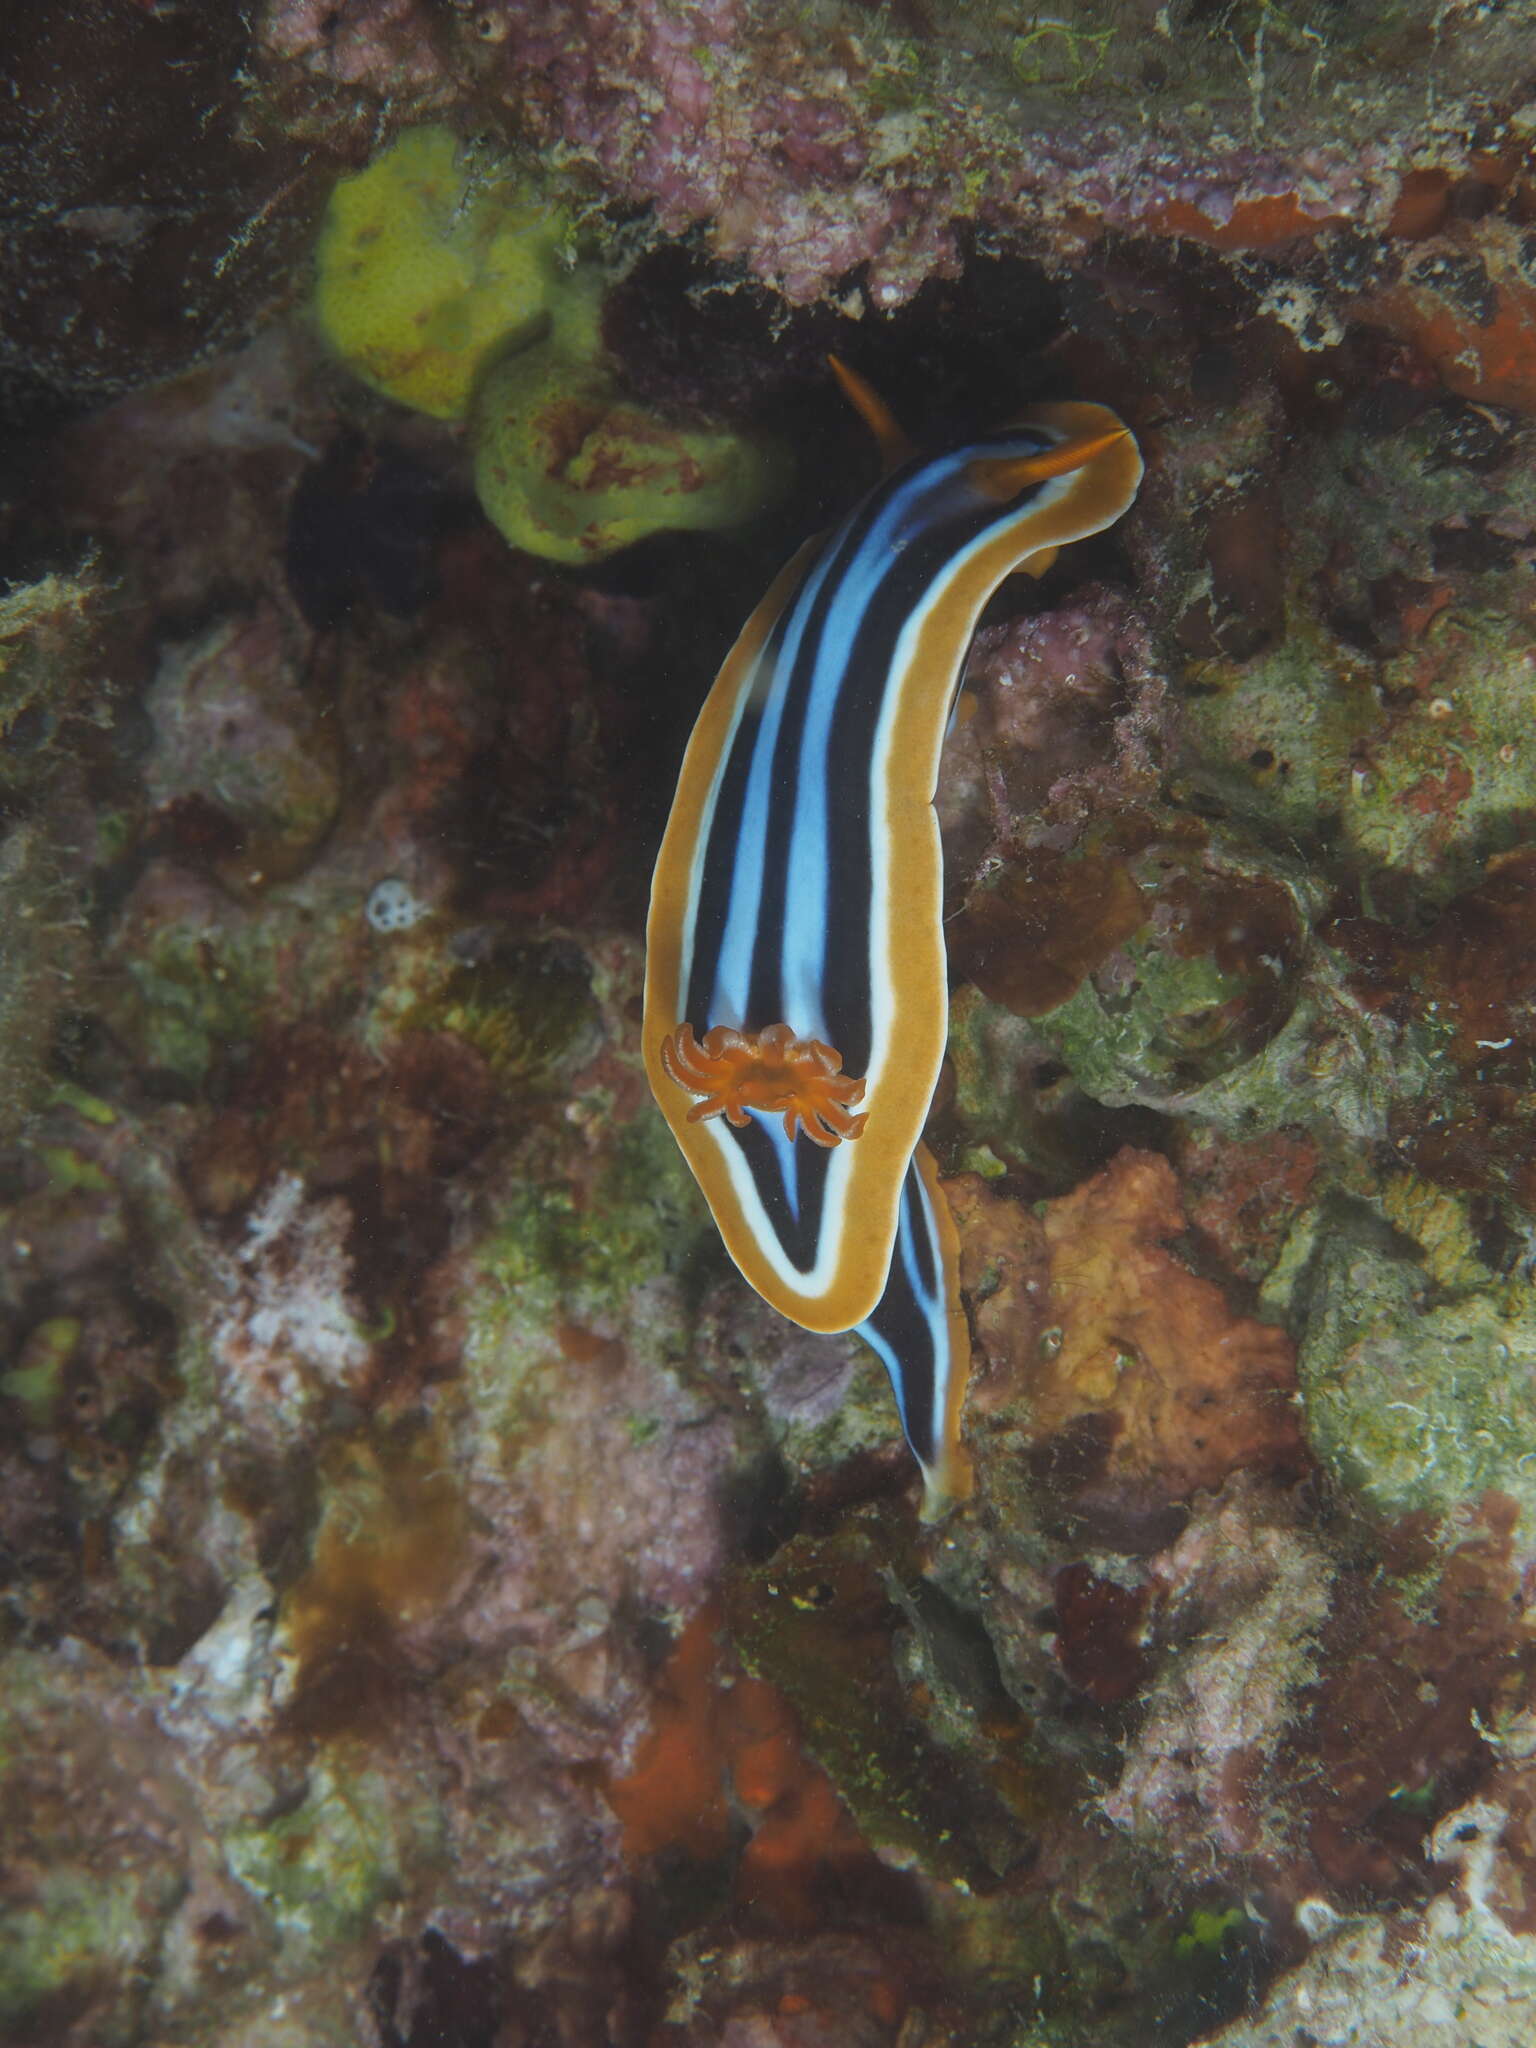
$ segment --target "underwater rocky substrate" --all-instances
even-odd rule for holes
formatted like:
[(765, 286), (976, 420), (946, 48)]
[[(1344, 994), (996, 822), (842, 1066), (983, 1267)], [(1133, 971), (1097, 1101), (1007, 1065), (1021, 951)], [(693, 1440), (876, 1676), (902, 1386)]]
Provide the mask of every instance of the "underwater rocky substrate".
[[(1532, 80), (1518, 8), (983, 8), (353, 1), (185, 13), (58, 0), (5, 30), (24, 87), (3, 139), (29, 151), (0, 247), (7, 282), (0, 608), (0, 1826), (0, 2032), (23, 2047), (196, 2043), (226, 2048), (714, 2048), (1245, 2048), (1262, 2043), (1525, 2044), (1536, 2016), (1531, 1570), (1536, 1448), (1531, 1152), (1536, 940)], [(1078, 395), (1118, 409), (1149, 464), (1136, 510), (989, 608), (942, 768), (950, 1045), (927, 1131), (959, 1231), (974, 1499), (927, 1527), (883, 1373), (862, 1345), (786, 1325), (737, 1276), (648, 1093), (638, 1053), (646, 886), (688, 730), (720, 660), (785, 558), (875, 479), (877, 458), (823, 366), (832, 348), (872, 381), (924, 447), (950, 445), (1037, 400)]]

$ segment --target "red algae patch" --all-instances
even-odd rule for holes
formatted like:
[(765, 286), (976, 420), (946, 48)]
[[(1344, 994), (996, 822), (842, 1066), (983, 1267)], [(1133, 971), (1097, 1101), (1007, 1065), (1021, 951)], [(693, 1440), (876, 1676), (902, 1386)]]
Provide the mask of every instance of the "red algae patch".
[[(1512, 1504), (1489, 1494), (1463, 1541), (1448, 1551), (1434, 1591), (1412, 1602), (1402, 1586), (1376, 1579), (1344, 1581), (1318, 1645), (1319, 1684), (1308, 1719), (1281, 1754), (1288, 1779), (1320, 1788), (1308, 1805), (1307, 1846), (1327, 1885), (1346, 1892), (1363, 1887), (1384, 1895), (1410, 1890), (1422, 1879), (1426, 1822), (1464, 1799), (1487, 1767), (1488, 1735), (1530, 1699), (1533, 1654), (1522, 1625), (1526, 1601), (1511, 1561)], [(1407, 1522), (1396, 1533), (1408, 1564), (1417, 1545)]]
[(1074, 858), (1040, 847), (1007, 871), (994, 887), (974, 891), (966, 905), (952, 949), (957, 969), (991, 999), (1026, 1017), (1044, 1016), (1073, 995), (1085, 979), (1146, 923), (1151, 910), (1124, 861), (1114, 856), (1088, 853)]

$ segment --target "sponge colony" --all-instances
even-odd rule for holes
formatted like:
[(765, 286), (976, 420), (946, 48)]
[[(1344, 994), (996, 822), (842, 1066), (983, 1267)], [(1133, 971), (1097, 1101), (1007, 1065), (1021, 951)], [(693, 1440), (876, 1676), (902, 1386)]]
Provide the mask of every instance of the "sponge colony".
[(512, 545), (546, 559), (573, 564), (592, 562), (661, 529), (718, 529), (748, 520), (777, 492), (783, 461), (773, 450), (750, 437), (716, 428), (678, 426), (624, 397), (602, 367), (549, 347), (505, 358), (489, 370), (476, 396), (473, 427), (476, 492), (488, 516)]
[(341, 179), (331, 195), (316, 252), (315, 313), (323, 338), (353, 373), (379, 393), (443, 420), (465, 415), (476, 378), (492, 351), (534, 343), (551, 324), (553, 302), (565, 278), (559, 255), (571, 232), (567, 215), (493, 165), (479, 175), (450, 129), (434, 126), (406, 131), (359, 174)]
[(387, 398), (447, 421), (471, 415), (477, 493), (487, 514), (513, 546), (563, 564), (591, 563), (659, 529), (725, 527), (750, 518), (777, 489), (782, 461), (755, 439), (711, 426), (674, 423), (628, 398), (605, 362), (601, 312), (610, 274), (597, 260), (563, 261), (576, 240), (569, 214), (492, 162), (477, 163), (445, 126), (405, 132), (366, 169), (337, 183), (316, 249), (315, 315), (324, 339), (354, 374)]

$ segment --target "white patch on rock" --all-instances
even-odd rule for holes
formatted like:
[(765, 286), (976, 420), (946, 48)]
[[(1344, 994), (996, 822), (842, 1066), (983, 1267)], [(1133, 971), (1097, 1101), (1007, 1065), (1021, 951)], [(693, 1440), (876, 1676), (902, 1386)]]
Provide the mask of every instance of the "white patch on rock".
[(429, 914), (430, 906), (422, 902), (404, 880), (392, 877), (380, 881), (369, 894), (365, 906), (365, 915), (368, 923), (376, 932), (389, 933), (410, 930)]
[(214, 1325), (213, 1344), (226, 1395), (265, 1436), (289, 1437), (305, 1428), (305, 1415), (320, 1387), (351, 1387), (360, 1380), (372, 1355), (351, 1290), (352, 1268), (345, 1241), (353, 1218), (347, 1204), (337, 1196), (310, 1203), (299, 1175), (280, 1175), (252, 1210), (237, 1258), (243, 1277), (240, 1300)]
[(1295, 278), (1283, 278), (1275, 281), (1260, 300), (1258, 310), (1275, 320), (1292, 334), (1304, 351), (1314, 352), (1337, 347), (1344, 338), (1344, 328), (1332, 311), (1312, 288)]

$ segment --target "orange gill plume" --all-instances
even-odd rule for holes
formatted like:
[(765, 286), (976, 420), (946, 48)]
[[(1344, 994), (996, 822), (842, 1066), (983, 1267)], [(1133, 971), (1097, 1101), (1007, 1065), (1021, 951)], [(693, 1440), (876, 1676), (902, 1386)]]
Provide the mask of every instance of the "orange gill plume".
[(724, 1114), (731, 1125), (745, 1126), (749, 1110), (783, 1114), (786, 1137), (793, 1141), (799, 1129), (818, 1146), (829, 1147), (860, 1136), (868, 1113), (853, 1113), (850, 1106), (861, 1100), (866, 1082), (843, 1074), (841, 1054), (820, 1040), (797, 1038), (786, 1023), (776, 1023), (755, 1034), (716, 1024), (697, 1040), (689, 1023), (682, 1023), (675, 1037), (669, 1033), (661, 1045), (661, 1060), (670, 1078), (686, 1091), (704, 1098), (687, 1113), (689, 1123)]

